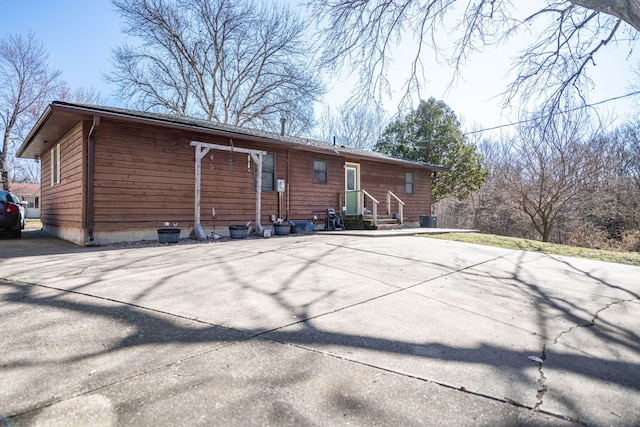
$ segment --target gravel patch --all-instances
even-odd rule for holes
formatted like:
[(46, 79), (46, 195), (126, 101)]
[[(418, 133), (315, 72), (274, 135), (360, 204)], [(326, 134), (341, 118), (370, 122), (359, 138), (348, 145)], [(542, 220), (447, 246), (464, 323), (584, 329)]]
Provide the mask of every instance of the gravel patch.
[[(138, 241), (116, 242), (100, 246), (101, 248), (112, 249), (124, 249), (137, 248), (158, 247), (173, 246), (192, 245), (215, 244), (220, 244), (232, 241), (253, 240), (262, 240), (266, 237), (256, 236), (249, 236), (243, 239), (233, 239), (227, 236), (215, 239), (209, 237), (205, 240), (199, 240), (188, 238), (182, 238), (176, 243), (162, 243), (157, 240), (144, 240)], [(277, 239), (313, 234), (311, 233), (295, 233), (287, 235), (273, 235), (268, 239)]]

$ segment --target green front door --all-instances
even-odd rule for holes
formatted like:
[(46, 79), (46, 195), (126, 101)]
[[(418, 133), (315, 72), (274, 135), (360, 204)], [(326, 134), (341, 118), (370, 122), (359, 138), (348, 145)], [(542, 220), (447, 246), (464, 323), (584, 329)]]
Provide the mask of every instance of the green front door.
[(357, 165), (345, 165), (345, 192), (346, 214), (349, 215), (359, 215), (359, 188), (358, 169)]

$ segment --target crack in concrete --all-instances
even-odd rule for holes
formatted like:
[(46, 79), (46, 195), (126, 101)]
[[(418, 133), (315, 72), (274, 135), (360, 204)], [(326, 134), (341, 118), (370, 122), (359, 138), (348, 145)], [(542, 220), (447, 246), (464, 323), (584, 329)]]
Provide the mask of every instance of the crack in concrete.
[(70, 276), (79, 276), (83, 274), (89, 267), (87, 266), (88, 267), (84, 267), (78, 271), (69, 275)]
[(544, 398), (548, 390), (546, 383), (546, 377), (543, 370), (543, 364), (546, 359), (546, 344), (544, 344), (542, 350), (540, 357), (543, 361), (541, 364), (539, 361), (539, 368), (538, 366), (539, 376), (537, 381), (538, 389), (537, 387), (536, 399), (537, 401), (532, 410), (535, 411), (539, 411), (542, 404), (543, 404)]
[[(458, 268), (436, 277), (382, 294), (362, 301), (290, 323), (268, 330), (255, 333), (251, 333), (233, 328), (215, 324), (188, 317), (114, 299), (101, 297), (84, 292), (31, 283), (27, 284), (91, 297), (114, 302), (174, 317), (181, 318), (246, 334), (246, 338), (239, 338), (238, 342), (230, 343), (221, 347), (191, 354), (176, 360), (138, 372), (124, 378), (77, 393), (55, 401), (45, 403), (38, 407), (10, 416), (12, 418), (53, 405), (60, 402), (94, 392), (151, 373), (170, 368), (181, 362), (198, 357), (247, 340), (258, 338), (320, 354), (334, 358), (422, 381), (482, 398), (509, 404), (580, 425), (586, 425), (582, 422), (564, 415), (548, 411), (541, 408), (548, 389), (542, 363), (538, 365), (539, 375), (537, 380), (536, 403), (533, 407), (510, 399), (506, 397), (502, 398), (479, 392), (470, 391), (464, 387), (456, 387), (449, 384), (420, 376), (413, 375), (397, 370), (386, 368), (347, 357), (331, 354), (305, 346), (289, 342), (284, 342), (263, 336), (269, 333), (300, 323), (308, 322), (316, 318), (340, 311), (397, 293), (409, 291), (418, 286), (451, 275), (459, 273), (477, 266), (488, 263), (507, 256), (503, 255), (479, 262), (475, 264)], [(618, 304), (626, 302), (640, 301), (639, 297), (630, 299), (614, 301), (597, 310), (589, 322), (576, 325), (560, 333), (553, 339), (553, 343), (557, 344), (561, 337), (577, 328), (595, 326), (599, 316), (602, 312)], [(540, 358), (546, 362), (546, 345), (544, 343)], [(82, 275), (89, 267), (85, 267), (73, 275)]]
[[(539, 363), (539, 375), (537, 381), (536, 403), (532, 409), (534, 411), (540, 412), (542, 404), (544, 403), (544, 398), (548, 391), (548, 388), (546, 384), (547, 379), (544, 373), (543, 366), (544, 361), (546, 361), (547, 355), (547, 344), (543, 344), (542, 350), (540, 356), (543, 361), (543, 363)], [(614, 301), (597, 310), (591, 319), (587, 323), (575, 325), (566, 330), (560, 332), (553, 340), (553, 344), (557, 344), (563, 335), (571, 333), (575, 329), (595, 326), (600, 314), (604, 311), (618, 304), (629, 302), (640, 301), (638, 298), (632, 298), (630, 299)]]
[(630, 299), (618, 300), (607, 304), (603, 307), (596, 311), (592, 318), (586, 323), (580, 324), (575, 325), (566, 330), (562, 331), (554, 338), (553, 343), (557, 344), (560, 339), (563, 335), (571, 333), (574, 329), (591, 327), (595, 326), (600, 314), (604, 311), (616, 305), (627, 302), (640, 301), (640, 298), (632, 298)]

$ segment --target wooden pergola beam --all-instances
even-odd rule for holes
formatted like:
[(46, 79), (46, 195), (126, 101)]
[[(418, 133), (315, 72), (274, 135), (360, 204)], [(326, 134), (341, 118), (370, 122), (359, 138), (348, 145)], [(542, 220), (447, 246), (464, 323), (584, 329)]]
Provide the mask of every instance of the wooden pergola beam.
[(256, 229), (261, 228), (261, 203), (262, 181), (262, 163), (263, 155), (267, 154), (265, 151), (234, 147), (233, 145), (227, 146), (216, 144), (212, 144), (196, 141), (192, 141), (190, 145), (195, 147), (195, 205), (194, 226), (190, 235), (199, 240), (206, 240), (206, 235), (202, 229), (201, 222), (201, 161), (211, 149), (232, 152), (248, 153), (251, 158), (257, 167), (256, 188)]

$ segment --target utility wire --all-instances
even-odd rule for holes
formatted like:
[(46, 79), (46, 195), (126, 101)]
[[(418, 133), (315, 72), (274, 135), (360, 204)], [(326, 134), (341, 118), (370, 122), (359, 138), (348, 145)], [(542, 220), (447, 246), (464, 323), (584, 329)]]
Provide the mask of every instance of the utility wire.
[[(640, 94), (640, 90), (634, 92), (596, 102), (597, 103), (588, 104), (562, 111), (551, 114), (553, 116), (595, 106), (609, 102)], [(504, 128), (526, 123), (538, 120), (541, 117), (532, 118), (515, 122), (483, 129), (472, 131), (467, 132), (463, 134), (463, 136)]]

